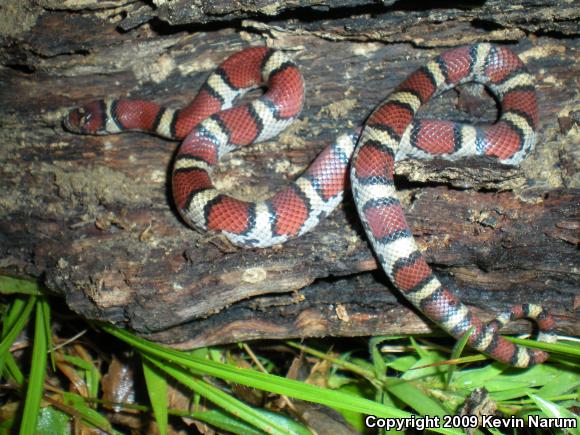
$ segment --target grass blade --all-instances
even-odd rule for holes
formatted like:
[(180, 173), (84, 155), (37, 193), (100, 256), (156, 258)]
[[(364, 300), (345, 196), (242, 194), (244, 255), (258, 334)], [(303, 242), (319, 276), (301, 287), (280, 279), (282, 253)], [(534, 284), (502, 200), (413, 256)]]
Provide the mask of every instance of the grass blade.
[(447, 410), (437, 401), (428, 396), (410, 382), (402, 379), (392, 379), (387, 385), (387, 390), (397, 398), (423, 415), (436, 416), (440, 416), (449, 415), (449, 411)]
[(26, 294), (36, 296), (42, 295), (41, 291), (38, 284), (36, 282), (8, 276), (0, 276), (0, 294), (12, 294), (16, 293), (21, 294)]
[(84, 374), (84, 380), (86, 385), (89, 398), (96, 398), (98, 394), (100, 378), (101, 376), (99, 370), (93, 363), (86, 360), (82, 358), (70, 355), (60, 355), (59, 358), (71, 365), (83, 370)]
[[(51, 319), (50, 307), (46, 299), (42, 298), (39, 301), (43, 310), (44, 328), (46, 335), (45, 339), (46, 339), (48, 350), (53, 348), (52, 338)], [(49, 354), (52, 370), (56, 372), (56, 365), (55, 361), (54, 352), (50, 351)]]
[[(202, 375), (207, 375), (270, 392), (325, 405), (342, 410), (348, 410), (364, 414), (390, 418), (411, 418), (413, 414), (365, 399), (336, 391), (332, 391), (286, 378), (257, 372), (195, 357), (176, 350), (164, 347), (132, 335), (127, 332), (106, 324), (100, 324), (101, 329), (118, 338), (145, 354), (163, 360), (167, 360), (189, 368), (195, 373)], [(438, 428), (432, 430), (439, 433), (460, 434), (463, 432), (456, 430)]]
[(17, 306), (18, 310), (18, 313), (9, 313), (7, 317), (12, 325), (7, 332), (3, 334), (3, 338), (0, 344), (0, 356), (7, 352), (14, 341), (28, 322), (32, 310), (35, 306), (36, 301), (36, 297), (32, 296), (28, 300), (25, 306), (21, 310), (19, 305)]
[(70, 415), (80, 419), (85, 423), (108, 433), (117, 433), (113, 429), (110, 423), (106, 417), (88, 405), (84, 397), (76, 393), (62, 392), (63, 401), (62, 402), (63, 410)]
[(288, 433), (284, 427), (265, 417), (259, 412), (230, 395), (213, 386), (203, 381), (196, 379), (188, 372), (172, 364), (166, 364), (153, 358), (145, 356), (147, 360), (182, 384), (189, 388), (196, 393), (217, 405), (241, 419), (262, 430), (267, 433), (283, 435)]
[(193, 413), (188, 417), (204, 422), (224, 431), (238, 435), (263, 435), (263, 432), (255, 429), (246, 423), (238, 420), (225, 412), (220, 410), (210, 410), (212, 411), (197, 412)]
[(45, 328), (46, 323), (44, 318), (45, 312), (43, 305), (43, 301), (39, 301), (36, 305), (34, 340), (32, 352), (32, 359), (26, 394), (25, 402), (19, 434), (27, 435), (36, 433), (36, 427), (40, 408), (40, 404), (43, 393), (43, 387), (47, 363), (47, 332)]
[(167, 435), (168, 417), (168, 393), (167, 382), (165, 378), (160, 372), (158, 367), (154, 365), (148, 360), (144, 358), (143, 363), (143, 372), (150, 401), (160, 434)]
[(561, 343), (562, 342), (554, 343), (550, 343), (526, 339), (522, 339), (513, 337), (505, 337), (509, 340), (514, 343), (533, 348), (541, 349), (553, 354), (561, 354), (569, 357), (576, 358), (580, 358), (580, 346), (576, 345)]
[[(468, 340), (473, 333), (476, 327), (472, 327), (455, 343), (450, 359), (453, 360), (458, 359), (463, 351), (467, 344)], [(446, 378), (446, 385), (445, 383), (446, 388), (449, 388), (454, 374), (456, 370), (457, 366), (453, 364), (449, 366)]]
[(354, 399), (348, 395), (335, 392), (330, 392), (321, 388), (277, 376), (265, 374), (246, 369), (236, 367), (213, 361), (197, 358), (178, 351), (155, 344), (108, 325), (102, 325), (103, 329), (133, 346), (149, 355), (153, 355), (185, 366), (192, 369), (198, 374), (214, 376), (225, 380), (275, 393), (289, 396), (308, 401), (314, 401), (328, 406), (387, 417), (409, 417), (413, 414), (397, 409), (379, 405), (374, 402), (363, 399)]
[(4, 376), (6, 379), (10, 379), (14, 381), (17, 385), (23, 385), (25, 381), (24, 377), (12, 355), (13, 354), (7, 353), (4, 362), (5, 366), (4, 367)]
[[(12, 302), (2, 319), (2, 332), (0, 336), (0, 343), (4, 343), (7, 336), (14, 326), (15, 322), (21, 317), (26, 306), (30, 298), (22, 299), (24, 298), (17, 297)], [(7, 364), (11, 354), (7, 351), (0, 352), (0, 377), (3, 376), (5, 364)], [(13, 340), (7, 339), (8, 349), (12, 344)], [(24, 317), (28, 318), (30, 311)], [(19, 331), (16, 331), (16, 336), (18, 335)], [(31, 310), (33, 305), (31, 305), (29, 310)]]
[[(558, 419), (561, 421), (566, 421), (562, 419), (565, 419), (572, 424), (567, 425), (569, 433), (576, 435), (580, 435), (580, 417), (579, 417), (566, 408), (555, 403), (544, 399), (534, 394), (529, 394), (530, 398), (534, 401), (538, 408), (542, 410), (547, 417), (553, 419)], [(572, 420), (576, 420), (575, 424)]]

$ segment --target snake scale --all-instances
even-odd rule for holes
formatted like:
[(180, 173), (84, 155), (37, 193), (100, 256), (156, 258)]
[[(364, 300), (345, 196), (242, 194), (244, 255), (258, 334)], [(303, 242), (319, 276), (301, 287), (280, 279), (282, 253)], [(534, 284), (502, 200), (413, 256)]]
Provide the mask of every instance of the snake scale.
[[(312, 229), (340, 203), (349, 177), (357, 210), (376, 257), (393, 284), (417, 309), (454, 337), (459, 338), (471, 330), (467, 345), (502, 362), (518, 367), (526, 367), (546, 361), (548, 353), (516, 345), (501, 336), (499, 330), (510, 321), (522, 318), (534, 319), (539, 327), (538, 341), (555, 341), (553, 317), (539, 305), (519, 304), (486, 325), (444, 286), (434, 274), (415, 243), (396, 194), (393, 177), (395, 162), (405, 157), (455, 159), (472, 155), (489, 156), (507, 164), (518, 164), (534, 147), (539, 120), (534, 82), (519, 57), (506, 47), (481, 43), (451, 49), (435, 58), (409, 76), (374, 110), (361, 129), (338, 136), (311, 164), (302, 176), (267, 200), (248, 202), (230, 197), (215, 188), (210, 175), (222, 156), (236, 148), (270, 139), (289, 126), (301, 111), (304, 99), (304, 82), (298, 67), (281, 52), (263, 47), (248, 48), (230, 56), (208, 78), (192, 102), (182, 109), (173, 109), (142, 100), (112, 99), (93, 101), (70, 112), (63, 122), (68, 131), (84, 134), (112, 134), (126, 131), (139, 130), (182, 141), (175, 158), (172, 177), (173, 197), (180, 214), (187, 223), (198, 230), (222, 232), (233, 244), (243, 247), (268, 247), (301, 235)], [(469, 81), (484, 84), (499, 102), (501, 115), (495, 124), (483, 127), (440, 120), (417, 120), (415, 116), (420, 107), (436, 95)], [(235, 105), (240, 96), (259, 86), (266, 86), (266, 93), (245, 104)]]

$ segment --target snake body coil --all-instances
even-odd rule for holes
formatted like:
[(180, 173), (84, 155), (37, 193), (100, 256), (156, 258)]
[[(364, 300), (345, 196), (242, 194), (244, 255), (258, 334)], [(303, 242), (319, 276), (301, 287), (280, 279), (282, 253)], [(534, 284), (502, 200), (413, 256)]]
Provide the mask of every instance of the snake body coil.
[[(471, 155), (495, 157), (502, 163), (515, 164), (525, 157), (534, 145), (538, 123), (538, 112), (533, 80), (518, 57), (508, 48), (483, 43), (461, 47), (447, 51), (413, 73), (391, 93), (372, 114), (359, 132), (341, 135), (316, 158), (302, 176), (266, 201), (246, 202), (225, 195), (213, 186), (210, 173), (222, 156), (239, 147), (270, 139), (291, 124), (302, 108), (304, 96), (303, 78), (296, 65), (279, 52), (265, 48), (249, 48), (231, 56), (211, 74), (193, 101), (179, 111), (140, 100), (99, 100), (72, 111), (65, 120), (65, 127), (74, 132), (89, 134), (108, 134), (131, 130), (139, 130), (182, 141), (176, 156), (172, 179), (173, 196), (180, 214), (193, 227), (202, 231), (220, 231), (235, 244), (244, 247), (268, 247), (299, 236), (312, 229), (341, 202), (350, 165), (350, 180), (357, 209), (368, 238), (381, 265), (393, 283), (410, 302), (447, 332), (458, 338), (474, 328), (467, 342), (470, 346), (500, 361), (520, 368), (543, 362), (548, 356), (546, 352), (517, 346), (499, 335), (499, 329), (510, 321), (521, 318), (535, 319), (540, 329), (539, 340), (554, 341), (554, 319), (539, 306), (529, 304), (519, 305), (485, 325), (437, 279), (416, 245), (395, 192), (393, 178), (395, 161), (405, 157), (454, 159)], [(465, 82), (483, 83), (499, 101), (502, 115), (494, 125), (483, 127), (438, 120), (415, 120), (415, 113), (432, 97)], [(235, 99), (262, 84), (268, 88), (263, 95), (246, 104), (234, 106)]]

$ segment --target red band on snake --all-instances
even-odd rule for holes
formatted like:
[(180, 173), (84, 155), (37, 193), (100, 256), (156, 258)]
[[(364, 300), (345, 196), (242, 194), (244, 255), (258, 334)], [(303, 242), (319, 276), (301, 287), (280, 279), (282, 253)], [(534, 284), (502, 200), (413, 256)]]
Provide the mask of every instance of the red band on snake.
[[(239, 147), (270, 139), (291, 124), (302, 108), (304, 95), (303, 79), (298, 67), (281, 52), (263, 48), (249, 48), (231, 56), (211, 74), (193, 101), (179, 111), (141, 100), (101, 100), (72, 111), (64, 121), (70, 131), (87, 134), (109, 134), (132, 130), (144, 131), (183, 141), (176, 155), (172, 179), (173, 196), (179, 212), (188, 224), (201, 231), (219, 231), (236, 245), (244, 247), (266, 247), (285, 242), (312, 229), (341, 202), (349, 173), (355, 203), (365, 231), (379, 262), (394, 285), (414, 306), (451, 335), (458, 338), (471, 331), (468, 341), (469, 346), (507, 364), (522, 368), (545, 361), (549, 355), (544, 352), (515, 345), (499, 335), (499, 329), (510, 321), (521, 318), (535, 319), (540, 329), (538, 340), (555, 341), (553, 317), (539, 306), (528, 304), (516, 306), (486, 325), (450, 292), (435, 276), (416, 245), (396, 195), (393, 178), (395, 161), (410, 157), (455, 159), (472, 155), (489, 156), (507, 164), (518, 164), (534, 146), (538, 121), (538, 111), (533, 81), (518, 56), (505, 47), (482, 43), (449, 50), (414, 72), (389, 95), (370, 116), (361, 130), (341, 135), (316, 158), (301, 177), (266, 201), (246, 202), (230, 197), (214, 188), (211, 178), (212, 170), (223, 155)], [(485, 127), (438, 120), (415, 120), (419, 107), (437, 95), (467, 81), (484, 84), (500, 103), (501, 116), (495, 124)], [(267, 86), (263, 95), (246, 104), (234, 106), (236, 98), (259, 86)]]

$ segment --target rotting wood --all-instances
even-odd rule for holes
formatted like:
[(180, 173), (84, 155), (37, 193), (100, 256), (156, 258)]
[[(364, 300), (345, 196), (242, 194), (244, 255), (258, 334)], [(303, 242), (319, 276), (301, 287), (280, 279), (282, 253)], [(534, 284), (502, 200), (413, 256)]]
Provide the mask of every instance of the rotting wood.
[[(538, 150), (518, 170), (483, 161), (452, 162), (401, 162), (397, 180), (412, 229), (436, 271), (484, 318), (490, 318), (515, 300), (542, 303), (556, 313), (560, 332), (577, 335), (580, 266), (577, 253), (580, 205), (577, 147), (578, 41), (568, 21), (575, 18), (568, 7), (527, 2), (528, 10), (506, 7), (502, 13), (492, 14), (497, 1), (480, 8), (419, 10), (353, 4), (353, 8), (317, 12), (316, 19), (302, 21), (288, 9), (283, 18), (261, 19), (249, 13), (231, 12), (249, 20), (196, 29), (157, 23), (162, 7), (126, 32), (119, 32), (120, 16), (151, 13), (141, 1), (98, 9), (88, 7), (75, 15), (47, 0), (29, 7), (45, 6), (22, 32), (5, 32), (0, 43), (2, 105), (0, 119), (0, 271), (43, 278), (51, 290), (63, 296), (71, 308), (87, 318), (105, 320), (130, 328), (145, 336), (184, 347), (262, 338), (426, 332), (430, 329), (393, 290), (379, 271), (361, 232), (350, 198), (314, 232), (286, 245), (266, 250), (241, 250), (224, 245), (219, 238), (198, 234), (182, 225), (170, 200), (167, 178), (176, 144), (146, 135), (131, 134), (103, 137), (76, 136), (63, 131), (60, 120), (70, 107), (104, 95), (142, 97), (177, 106), (186, 104), (212, 69), (229, 54), (245, 46), (264, 44), (290, 50), (307, 80), (307, 105), (299, 121), (278, 139), (243, 150), (227, 158), (217, 173), (218, 184), (245, 198), (268, 194), (302, 171), (340, 127), (357, 126), (400, 80), (449, 45), (486, 40), (511, 43), (537, 78), (542, 121)], [(464, 89), (462, 93), (450, 92), (431, 104), (423, 116), (493, 121), (496, 111), (491, 100)], [(527, 323), (517, 323), (511, 332), (527, 331)], [(526, 31), (540, 32), (525, 38)]]

